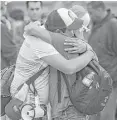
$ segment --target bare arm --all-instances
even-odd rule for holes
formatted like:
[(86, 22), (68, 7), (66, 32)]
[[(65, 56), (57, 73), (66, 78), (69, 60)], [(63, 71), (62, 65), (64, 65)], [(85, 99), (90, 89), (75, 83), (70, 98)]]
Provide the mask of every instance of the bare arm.
[(39, 38), (43, 40), (44, 38), (44, 41), (49, 41), (47, 40), (51, 41), (51, 38), (49, 33), (46, 29), (42, 28), (41, 27), (34, 24), (26, 26), (25, 31), (26, 34), (32, 36)]
[[(64, 45), (68, 46), (66, 45), (71, 45), (71, 48), (69, 48), (65, 49), (66, 52), (71, 53), (81, 53), (86, 52), (86, 42), (83, 42), (85, 41), (78, 39), (80, 38), (75, 39), (77, 38), (67, 38), (68, 40), (67, 39)], [(34, 36), (41, 39), (45, 41), (49, 41), (47, 40), (51, 41), (51, 38), (49, 32), (45, 29), (42, 28), (38, 26), (38, 27), (34, 25), (27, 27), (26, 32), (28, 35)]]
[(72, 74), (76, 72), (81, 70), (82, 69), (86, 66), (87, 66), (87, 65), (92, 59), (93, 55), (94, 55), (92, 51), (87, 51), (87, 52), (80, 56), (79, 56), (76, 58), (70, 60), (66, 60), (63, 56), (59, 54), (47, 56), (42, 58), (40, 58), (50, 65), (55, 68), (63, 72), (64, 73), (68, 74)]
[[(50, 65), (55, 68), (67, 74), (72, 74), (76, 72), (81, 70), (82, 69), (91, 61), (93, 56), (93, 52), (89, 51), (87, 51), (87, 52), (80, 56), (74, 59), (70, 60), (66, 60), (63, 56), (59, 54), (46, 56), (47, 57), (40, 58)], [(36, 37), (38, 37), (42, 39), (45, 39), (46, 37), (47, 41), (49, 36), (50, 36), (47, 30), (44, 29), (39, 27), (30, 26), (30, 28), (27, 28), (31, 30), (27, 32), (31, 32), (27, 34), (34, 35)]]

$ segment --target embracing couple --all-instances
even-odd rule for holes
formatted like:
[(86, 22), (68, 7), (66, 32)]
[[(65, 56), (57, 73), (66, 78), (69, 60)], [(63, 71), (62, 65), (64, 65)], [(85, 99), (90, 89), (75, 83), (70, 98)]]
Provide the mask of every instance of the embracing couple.
[[(96, 59), (97, 61), (97, 58), (91, 47), (84, 41), (76, 35), (79, 30), (82, 29), (84, 21), (77, 17), (77, 15), (73, 12), (72, 11), (65, 8), (61, 8), (51, 12), (48, 16), (44, 26), (39, 26), (35, 23), (31, 23), (26, 26), (25, 28), (25, 32), (24, 34), (25, 40), (19, 52), (18, 58), (17, 59), (15, 72), (13, 81), (11, 85), (11, 94), (13, 95), (16, 93), (17, 89), (20, 85), (24, 83), (32, 76), (39, 71), (43, 70), (44, 69), (43, 73), (35, 80), (34, 85), (35, 88), (37, 92), (40, 104), (48, 105), (49, 102), (52, 109), (48, 109), (48, 115), (50, 115), (48, 119), (57, 120), (87, 120), (91, 118), (86, 116), (76, 110), (70, 101), (66, 85), (64, 81), (65, 80), (61, 80), (61, 84), (58, 89), (58, 74), (57, 70), (58, 70), (66, 74), (71, 77), (69, 81), (72, 85), (74, 81), (70, 81), (71, 80), (75, 80), (74, 77), (75, 77), (75, 73), (81, 70), (88, 65), (88, 64), (92, 59)], [(33, 104), (35, 102), (33, 93), (30, 90), (27, 95), (27, 103), (31, 103)], [(61, 92), (61, 97), (59, 96), (58, 98), (59, 92), (59, 88)], [(59, 100), (60, 98), (60, 102), (58, 102)]]

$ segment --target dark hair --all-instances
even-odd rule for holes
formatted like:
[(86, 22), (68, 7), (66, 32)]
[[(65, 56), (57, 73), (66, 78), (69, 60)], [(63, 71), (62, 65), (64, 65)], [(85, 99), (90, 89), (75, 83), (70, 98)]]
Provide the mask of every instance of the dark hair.
[(40, 6), (43, 7), (43, 5), (42, 1), (26, 1), (26, 5), (27, 9), (29, 6), (29, 2), (40, 2)]
[(50, 31), (53, 32), (61, 32), (59, 31), (65, 32), (66, 30), (66, 26), (64, 22), (57, 12), (57, 10), (53, 10), (48, 16), (46, 21), (45, 24), (45, 28)]
[(104, 10), (106, 9), (106, 7), (103, 1), (90, 1), (92, 2), (88, 2), (87, 6), (90, 6), (94, 9), (101, 8)]
[(58, 28), (53, 29), (49, 28), (49, 24), (48, 26), (47, 22), (45, 22), (45, 27), (48, 31), (56, 33), (54, 32), (59, 33), (60, 33), (61, 30), (63, 33), (65, 33), (66, 29), (67, 28), (57, 29)]

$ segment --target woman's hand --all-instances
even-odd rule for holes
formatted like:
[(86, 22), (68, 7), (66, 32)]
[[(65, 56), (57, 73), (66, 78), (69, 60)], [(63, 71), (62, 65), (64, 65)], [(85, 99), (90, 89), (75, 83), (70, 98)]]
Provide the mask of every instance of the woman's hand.
[(64, 45), (67, 46), (72, 46), (69, 48), (65, 48), (65, 51), (69, 53), (82, 53), (86, 52), (87, 48), (86, 42), (84, 42), (84, 41), (79, 39), (79, 40), (75, 38), (69, 38), (69, 40), (65, 40), (65, 41)]

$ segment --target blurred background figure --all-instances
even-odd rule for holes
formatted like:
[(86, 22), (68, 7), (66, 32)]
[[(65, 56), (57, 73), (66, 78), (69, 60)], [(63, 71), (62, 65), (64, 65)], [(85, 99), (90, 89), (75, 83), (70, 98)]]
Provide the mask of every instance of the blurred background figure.
[(11, 24), (10, 23), (6, 16), (7, 10), (5, 2), (0, 2), (2, 4), (0, 5), (1, 11), (1, 22), (0, 20), (1, 28), (1, 69), (5, 69), (4, 68), (13, 64), (15, 64), (15, 63), (17, 56), (17, 49), (16, 45), (13, 41), (13, 36), (9, 28), (7, 23)]
[(0, 17), (2, 22), (7, 26), (8, 30), (11, 30), (11, 24), (9, 20), (8, 19), (7, 5), (7, 2), (5, 2), (1, 1), (1, 3), (0, 1), (1, 5), (0, 8), (1, 6), (1, 10)]
[(26, 1), (26, 5), (29, 19), (29, 22), (37, 22), (38, 25), (41, 25), (41, 19), (42, 9), (42, 5), (43, 7), (42, 1)]
[[(1, 30), (1, 74), (3, 70), (9, 66), (15, 64), (17, 57), (17, 49), (16, 45), (13, 41), (13, 36), (10, 30), (12, 29), (9, 27), (10, 23), (7, 18), (6, 14), (7, 10), (5, 2), (0, 2), (1, 6), (0, 4), (1, 15), (0, 13), (1, 22), (0, 20)], [(7, 97), (1, 96), (1, 120), (6, 120), (5, 109), (5, 107), (4, 107), (7, 103)]]
[[(92, 23), (92, 28), (90, 36), (88, 40), (88, 42), (92, 47), (96, 53), (98, 57), (100, 65), (106, 69), (111, 76), (113, 81), (113, 89), (112, 94), (111, 94), (108, 102), (104, 109), (101, 113), (99, 118), (95, 120), (116, 120), (115, 119), (116, 102), (117, 98), (117, 19), (116, 19), (114, 14), (111, 11), (106, 5), (103, 1), (92, 1), (87, 4), (87, 9), (91, 19)], [(92, 119), (94, 120), (96, 119)]]
[(12, 10), (9, 14), (9, 18), (11, 22), (12, 26), (13, 41), (15, 42), (18, 48), (19, 50), (24, 40), (23, 34), (24, 32), (24, 24), (25, 26), (24, 21), (24, 12), (20, 9), (16, 9)]

